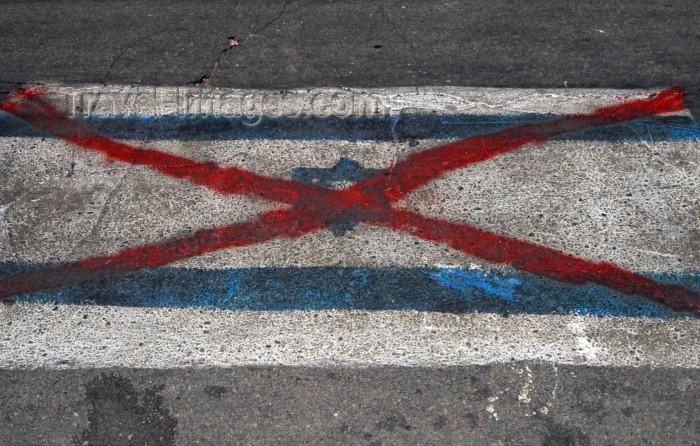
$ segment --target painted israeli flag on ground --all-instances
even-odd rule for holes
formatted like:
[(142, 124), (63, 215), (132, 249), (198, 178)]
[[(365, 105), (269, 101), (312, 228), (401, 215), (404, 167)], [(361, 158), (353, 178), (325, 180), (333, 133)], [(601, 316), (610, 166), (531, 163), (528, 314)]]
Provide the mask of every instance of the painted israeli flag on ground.
[(193, 88), (48, 85), (19, 91), (3, 100), (0, 121), (0, 295), (8, 305), (1, 305), (0, 367), (141, 367), (228, 366), (245, 364), (442, 366), (525, 360), (606, 365), (700, 366), (700, 249), (698, 185), (700, 181), (700, 130), (683, 104), (683, 91), (677, 88), (656, 91), (475, 89), (469, 88), (316, 89), (289, 91), (202, 90)]

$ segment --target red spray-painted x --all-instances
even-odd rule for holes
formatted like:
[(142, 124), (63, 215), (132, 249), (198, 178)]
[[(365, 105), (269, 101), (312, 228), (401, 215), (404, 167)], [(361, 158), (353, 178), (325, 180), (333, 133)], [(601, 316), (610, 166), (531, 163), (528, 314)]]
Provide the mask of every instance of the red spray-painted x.
[(542, 246), (484, 231), (473, 226), (429, 218), (413, 212), (397, 209), (391, 205), (417, 188), (447, 172), (503, 154), (528, 144), (540, 144), (555, 136), (594, 127), (613, 124), (649, 115), (669, 113), (684, 109), (682, 88), (676, 87), (646, 98), (598, 109), (594, 113), (572, 115), (541, 124), (524, 125), (493, 134), (473, 137), (412, 154), (392, 167), (346, 189), (336, 190), (282, 179), (270, 178), (235, 167), (222, 167), (212, 162), (200, 162), (162, 152), (134, 147), (93, 133), (78, 123), (71, 120), (42, 98), (39, 90), (21, 90), (4, 101), (0, 108), (23, 119), (35, 127), (81, 147), (102, 153), (112, 159), (150, 167), (164, 174), (210, 188), (222, 194), (248, 194), (290, 206), (266, 213), (251, 221), (213, 229), (199, 230), (187, 237), (129, 249), (112, 255), (88, 258), (78, 262), (22, 272), (0, 281), (0, 298), (66, 285), (95, 277), (160, 266), (216, 250), (260, 243), (279, 237), (296, 238), (336, 223), (349, 220), (406, 232), (420, 238), (447, 245), (462, 252), (550, 278), (576, 284), (593, 282), (623, 293), (643, 296), (681, 311), (691, 311), (700, 317), (700, 294), (676, 285), (663, 284), (605, 262), (593, 262)]

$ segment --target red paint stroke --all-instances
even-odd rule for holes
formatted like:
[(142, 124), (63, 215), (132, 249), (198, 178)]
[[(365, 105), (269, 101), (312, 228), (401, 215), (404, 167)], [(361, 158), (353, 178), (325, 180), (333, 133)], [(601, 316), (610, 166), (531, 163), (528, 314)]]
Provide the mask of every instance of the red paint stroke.
[(392, 202), (402, 198), (415, 189), (447, 172), (503, 154), (530, 143), (540, 144), (553, 137), (576, 131), (625, 121), (648, 115), (669, 113), (685, 109), (683, 102), (683, 91), (681, 87), (675, 87), (658, 94), (651, 98), (636, 100), (609, 107), (600, 108), (591, 114), (576, 114), (540, 124), (534, 124), (518, 126), (496, 133), (466, 139), (411, 154), (405, 160), (398, 163), (386, 173), (380, 173), (367, 181), (353, 186), (351, 190), (374, 191), (378, 188), (383, 188), (388, 199)]
[(517, 268), (547, 277), (575, 284), (593, 282), (623, 293), (641, 295), (680, 311), (691, 311), (700, 316), (700, 294), (675, 285), (664, 285), (606, 262), (593, 262), (530, 243), (487, 232), (472, 226), (428, 218), (415, 213), (393, 209), (391, 204), (422, 185), (450, 171), (506, 153), (526, 144), (539, 144), (555, 136), (599, 126), (613, 124), (647, 115), (669, 113), (684, 109), (682, 88), (676, 87), (650, 97), (599, 109), (593, 113), (572, 115), (545, 123), (519, 126), (498, 133), (470, 138), (413, 154), (390, 168), (344, 190), (332, 190), (287, 180), (269, 178), (234, 167), (223, 168), (214, 163), (205, 163), (153, 150), (143, 150), (96, 135), (58, 112), (54, 107), (40, 99), (40, 92), (24, 89), (6, 100), (0, 108), (16, 115), (38, 128), (82, 147), (100, 152), (113, 159), (148, 166), (173, 177), (186, 179), (224, 194), (246, 194), (292, 205), (289, 209), (269, 212), (250, 222), (208, 230), (200, 230), (185, 238), (129, 249), (114, 255), (89, 258), (75, 263), (20, 273), (0, 282), (0, 298), (75, 283), (92, 277), (161, 266), (215, 250), (264, 242), (277, 237), (295, 238), (349, 219), (402, 231), (498, 263), (507, 263)]
[(196, 184), (208, 187), (221, 194), (254, 194), (269, 200), (292, 204), (298, 202), (302, 197), (313, 194), (322, 196), (327, 190), (323, 188), (281, 179), (268, 178), (236, 167), (223, 168), (212, 162), (201, 162), (154, 150), (148, 150), (115, 141), (90, 131), (79, 123), (71, 120), (60, 112), (52, 105), (40, 99), (40, 93), (35, 90), (22, 90), (15, 95), (8, 98), (0, 105), (0, 109), (21, 118), (36, 128), (84, 148), (99, 152), (114, 160), (132, 164), (149, 166), (162, 173), (175, 178), (184, 178)]
[(323, 223), (298, 210), (279, 210), (266, 213), (251, 221), (234, 225), (205, 230), (199, 230), (184, 238), (128, 249), (113, 255), (89, 258), (69, 264), (45, 267), (37, 271), (24, 271), (0, 282), (0, 299), (23, 293), (58, 287), (85, 280), (120, 273), (125, 273), (145, 268), (154, 268), (192, 257), (221, 249), (257, 244), (279, 237), (295, 238), (320, 228)]
[(660, 284), (648, 278), (605, 262), (594, 262), (531, 243), (488, 232), (469, 225), (428, 218), (412, 212), (394, 210), (385, 219), (374, 224), (406, 232), (422, 239), (445, 244), (464, 253), (480, 257), (495, 263), (507, 263), (515, 268), (569, 283), (578, 284), (593, 282), (625, 294), (641, 295), (680, 311), (690, 311), (700, 316), (700, 294), (676, 285)]

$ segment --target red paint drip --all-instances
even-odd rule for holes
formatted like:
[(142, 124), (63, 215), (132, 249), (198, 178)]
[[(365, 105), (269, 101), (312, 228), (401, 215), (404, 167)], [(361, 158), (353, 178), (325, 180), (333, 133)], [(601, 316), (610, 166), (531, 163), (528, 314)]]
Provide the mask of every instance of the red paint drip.
[(14, 114), (41, 130), (51, 133), (72, 143), (124, 162), (149, 166), (169, 176), (185, 179), (224, 194), (247, 194), (292, 205), (291, 209), (271, 212), (247, 223), (196, 232), (189, 237), (126, 250), (114, 255), (90, 258), (75, 263), (18, 274), (0, 282), (0, 298), (74, 283), (97, 276), (160, 266), (215, 250), (264, 242), (277, 237), (295, 238), (349, 218), (402, 231), (498, 263), (508, 263), (517, 268), (547, 277), (576, 284), (593, 282), (627, 294), (641, 295), (679, 310), (689, 310), (700, 316), (700, 295), (679, 286), (664, 285), (608, 263), (588, 261), (541, 246), (487, 232), (471, 226), (427, 218), (414, 213), (393, 209), (390, 205), (422, 185), (448, 172), (510, 151), (529, 143), (539, 144), (555, 136), (593, 127), (612, 124), (648, 115), (674, 112), (684, 109), (682, 88), (676, 87), (650, 97), (599, 109), (595, 113), (574, 115), (546, 123), (520, 126), (494, 134), (470, 138), (412, 154), (386, 171), (344, 190), (331, 190), (287, 180), (269, 178), (234, 167), (223, 168), (214, 163), (205, 163), (153, 150), (143, 150), (93, 133), (60, 113), (51, 105), (41, 100), (38, 90), (22, 90), (0, 105), (0, 109)]

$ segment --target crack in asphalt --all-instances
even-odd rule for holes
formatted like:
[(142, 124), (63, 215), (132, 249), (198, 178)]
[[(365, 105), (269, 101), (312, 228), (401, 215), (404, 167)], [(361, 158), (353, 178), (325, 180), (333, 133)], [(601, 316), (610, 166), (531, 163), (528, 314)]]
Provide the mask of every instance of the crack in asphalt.
[[(199, 86), (208, 86), (211, 77), (218, 67), (225, 54), (235, 47), (238, 43), (234, 44), (230, 43), (235, 40), (235, 36), (231, 35), (228, 39), (229, 45), (221, 51), (202, 77), (190, 83)], [(281, 18), (285, 13), (289, 5), (297, 2), (300, 0), (288, 0), (283, 5), (279, 13), (273, 18), (267, 22), (260, 28), (253, 31), (250, 35), (255, 35), (262, 32)], [(227, 23), (234, 11), (238, 11), (238, 5), (227, 14), (225, 21)]]
[(399, 37), (401, 41), (408, 45), (412, 57), (413, 63), (413, 72), (414, 82), (416, 90), (418, 90), (420, 84), (419, 80), (420, 76), (417, 59), (417, 53), (414, 45), (408, 37), (403, 33), (399, 29), (395, 24), (390, 18), (384, 6), (379, 6), (379, 10), (381, 14), (385, 19), (388, 24), (394, 33)]
[(117, 61), (121, 59), (126, 53), (136, 45), (142, 42), (142, 41), (154, 38), (163, 34), (179, 31), (191, 34), (193, 32), (187, 29), (181, 28), (177, 28), (173, 29), (169, 29), (146, 35), (132, 41), (128, 43), (122, 51), (112, 58), (110, 65), (107, 70), (105, 74), (99, 82), (106, 86), (113, 69)]
[(276, 22), (282, 17), (286, 10), (288, 6), (294, 3), (298, 2), (298, 0), (287, 0), (283, 5), (281, 10), (278, 15), (271, 20), (266, 23), (263, 27), (258, 30), (257, 30), (253, 33), (256, 34), (263, 31)]

